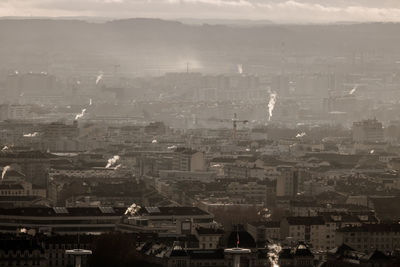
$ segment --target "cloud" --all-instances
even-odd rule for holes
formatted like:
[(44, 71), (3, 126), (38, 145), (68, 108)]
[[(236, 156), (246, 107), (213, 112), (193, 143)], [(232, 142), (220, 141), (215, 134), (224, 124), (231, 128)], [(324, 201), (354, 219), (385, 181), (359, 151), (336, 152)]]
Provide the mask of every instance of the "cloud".
[(353, 21), (363, 22), (376, 21), (400, 21), (400, 1), (396, 0), (307, 0), (303, 1), (297, 0), (1, 0), (0, 5), (0, 16), (92, 16), (116, 18), (141, 17), (180, 18), (180, 17), (246, 19), (266, 19), (281, 22), (320, 22)]

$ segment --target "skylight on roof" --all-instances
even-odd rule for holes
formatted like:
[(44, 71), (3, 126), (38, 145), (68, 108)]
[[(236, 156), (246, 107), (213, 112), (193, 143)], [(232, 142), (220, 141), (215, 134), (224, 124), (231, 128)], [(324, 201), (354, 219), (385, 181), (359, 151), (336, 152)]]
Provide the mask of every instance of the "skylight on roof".
[(114, 209), (111, 207), (99, 207), (99, 209), (100, 209), (102, 213), (115, 213)]
[(56, 214), (67, 214), (69, 213), (67, 209), (64, 207), (54, 207), (53, 209)]
[(158, 207), (146, 207), (147, 212), (150, 213), (159, 213), (160, 211)]

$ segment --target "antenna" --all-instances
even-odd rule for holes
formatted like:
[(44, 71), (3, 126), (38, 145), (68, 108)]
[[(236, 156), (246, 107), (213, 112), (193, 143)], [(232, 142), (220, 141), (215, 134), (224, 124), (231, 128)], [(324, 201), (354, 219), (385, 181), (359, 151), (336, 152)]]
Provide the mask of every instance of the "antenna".
[(239, 238), (238, 229), (238, 225), (236, 225), (236, 236), (237, 240), (236, 244), (236, 248), (238, 248), (239, 244)]
[[(77, 241), (78, 250), (80, 247), (80, 232), (78, 232)], [(77, 228), (79, 229), (81, 228)], [(78, 231), (79, 231), (80, 230), (78, 230)]]

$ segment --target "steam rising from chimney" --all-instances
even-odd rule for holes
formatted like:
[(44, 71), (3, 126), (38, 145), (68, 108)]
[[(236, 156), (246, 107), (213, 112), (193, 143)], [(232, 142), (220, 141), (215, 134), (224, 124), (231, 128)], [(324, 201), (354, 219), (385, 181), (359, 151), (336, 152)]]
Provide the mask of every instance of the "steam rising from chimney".
[(113, 166), (120, 158), (120, 156), (116, 155), (111, 158), (109, 160), (108, 158), (108, 162), (105, 168), (109, 168)]
[(237, 69), (239, 74), (243, 74), (243, 68), (242, 64), (237, 64)]
[(96, 81), (96, 85), (100, 84), (99, 83), (103, 78), (103, 73), (101, 73), (97, 76)]
[(296, 138), (301, 138), (307, 135), (306, 134), (305, 132), (301, 132), (303, 133), (298, 133), (296, 136)]
[(268, 121), (270, 121), (272, 117), (274, 108), (276, 103), (277, 95), (277, 93), (273, 91), (274, 92), (270, 92), (270, 97), (268, 105), (268, 109), (269, 113)]
[(119, 169), (122, 165), (123, 164), (119, 164), (113, 169), (115, 170)]
[(357, 83), (349, 93), (349, 95), (353, 95), (356, 91), (357, 90), (359, 85)]
[(11, 167), (7, 165), (8, 166), (3, 167), (2, 176), (2, 180), (3, 180), (7, 172)]
[(77, 120), (81, 118), (85, 115), (86, 111), (86, 108), (85, 108), (83, 109), (82, 109), (81, 113), (80, 113), (75, 116), (75, 120)]
[(282, 247), (278, 244), (272, 244), (268, 245), (268, 247), (269, 252), (268, 253), (268, 258), (272, 267), (279, 267), (278, 261), (279, 257), (279, 254), (282, 249)]
[(130, 207), (129, 206), (125, 212), (125, 215), (129, 215), (134, 216), (141, 208), (140, 206), (135, 204), (134, 202)]
[(89, 105), (90, 107), (93, 103), (92, 102), (92, 98), (90, 98), (89, 101)]
[(32, 133), (24, 134), (23, 137), (35, 137), (39, 135), (39, 133), (37, 132)]

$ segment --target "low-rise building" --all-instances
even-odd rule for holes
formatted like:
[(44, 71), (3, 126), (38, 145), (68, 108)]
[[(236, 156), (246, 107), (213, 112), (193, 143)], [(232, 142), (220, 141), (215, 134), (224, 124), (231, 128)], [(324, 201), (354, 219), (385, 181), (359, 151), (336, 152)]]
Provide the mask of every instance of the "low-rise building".
[(278, 266), (285, 267), (298, 266), (309, 267), (314, 266), (314, 256), (313, 254), (307, 246), (303, 243), (299, 243), (298, 245), (293, 248), (284, 248), (280, 251), (279, 255)]
[(270, 240), (280, 240), (281, 236), (280, 231), (280, 222), (278, 221), (266, 221), (264, 222), (255, 222), (247, 223), (246, 228), (246, 229), (252, 236), (256, 241), (257, 242), (264, 242)]
[(322, 216), (315, 216), (311, 217), (287, 217), (281, 221), (281, 239), (286, 240), (292, 243), (303, 242), (311, 244), (314, 249), (324, 250), (335, 246), (334, 240), (334, 233), (336, 229), (335, 225), (332, 223), (326, 223)]
[(327, 255), (327, 259), (324, 266), (330, 267), (343, 266), (371, 266), (390, 267), (399, 266), (399, 258), (388, 255), (378, 250), (374, 250), (373, 252), (367, 253), (360, 251), (358, 251), (345, 244), (341, 245), (328, 251)]
[(351, 226), (342, 228), (337, 230), (336, 237), (336, 245), (345, 244), (357, 250), (361, 251), (372, 252), (375, 250), (380, 250), (386, 252), (394, 251), (395, 250), (400, 249), (400, 224), (363, 224), (360, 226)]
[(215, 249), (221, 247), (221, 238), (223, 237), (224, 233), (225, 232), (221, 229), (215, 228), (210, 228), (198, 227), (200, 228), (196, 228), (195, 235), (199, 241), (199, 247), (202, 249)]
[(209, 228), (214, 225), (214, 216), (211, 214), (196, 207), (138, 207), (135, 212), (131, 213), (124, 217), (117, 227), (118, 230), (126, 232), (147, 232), (163, 234), (173, 234), (177, 235), (186, 234), (193, 234), (196, 232), (196, 228), (200, 227)]
[(62, 234), (93, 233), (101, 233), (113, 231), (116, 224), (121, 218), (126, 209), (125, 208), (101, 207), (69, 208), (63, 207), (47, 208), (43, 207), (23, 207), (19, 208), (0, 208), (0, 233), (15, 233), (19, 228), (33, 229), (40, 232), (50, 232)]

